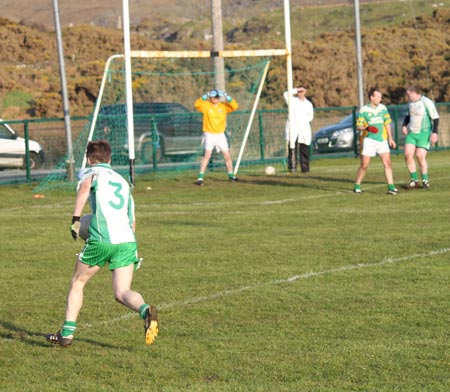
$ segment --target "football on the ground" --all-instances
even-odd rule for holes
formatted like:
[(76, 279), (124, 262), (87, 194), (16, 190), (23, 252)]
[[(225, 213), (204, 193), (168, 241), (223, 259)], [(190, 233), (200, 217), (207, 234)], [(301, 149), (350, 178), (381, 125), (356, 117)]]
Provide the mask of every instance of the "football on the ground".
[(83, 215), (80, 219), (80, 224), (79, 237), (85, 241), (86, 241), (89, 235), (88, 230), (91, 222), (92, 216), (91, 214), (85, 214), (87, 215)]
[(267, 166), (265, 169), (265, 174), (268, 175), (274, 175), (275, 173), (275, 168), (272, 166)]

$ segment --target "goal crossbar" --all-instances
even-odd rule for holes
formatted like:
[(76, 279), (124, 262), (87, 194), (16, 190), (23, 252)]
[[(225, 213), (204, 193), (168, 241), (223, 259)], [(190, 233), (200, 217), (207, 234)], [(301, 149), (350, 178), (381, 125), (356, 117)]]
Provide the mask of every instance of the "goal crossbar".
[(235, 50), (213, 51), (131, 51), (130, 56), (136, 58), (202, 58), (225, 57), (247, 57), (270, 56), (286, 56), (289, 52), (285, 49), (259, 49), (257, 50)]

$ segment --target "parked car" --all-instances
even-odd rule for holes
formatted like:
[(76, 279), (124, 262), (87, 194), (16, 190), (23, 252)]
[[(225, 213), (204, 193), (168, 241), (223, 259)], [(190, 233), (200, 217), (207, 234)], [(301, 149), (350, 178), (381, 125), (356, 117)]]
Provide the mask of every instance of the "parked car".
[[(140, 158), (142, 162), (147, 163), (152, 162), (154, 145), (158, 147), (156, 153), (158, 162), (165, 157), (173, 157), (197, 154), (200, 150), (202, 134), (202, 118), (200, 113), (193, 112), (179, 103), (164, 102), (133, 103), (134, 126), (136, 157)], [(122, 104), (103, 106), (99, 113), (99, 125), (112, 134), (121, 135), (123, 144), (127, 146), (127, 128), (126, 105)]]
[[(7, 123), (0, 123), (0, 169), (11, 168), (15, 168), (26, 169), (26, 150), (25, 139), (17, 135), (13, 129)], [(44, 151), (42, 147), (38, 142), (29, 139), (29, 163), (31, 169), (36, 169), (40, 167), (44, 159)]]
[[(343, 152), (354, 150), (354, 126), (353, 113), (345, 117), (337, 123), (323, 127), (316, 132), (314, 136), (314, 149), (320, 153)], [(395, 124), (397, 124), (398, 145), (403, 145), (404, 141), (404, 136), (401, 131), (401, 127), (408, 108), (404, 105), (387, 107), (392, 119), (391, 128), (392, 133), (395, 140)], [(357, 141), (357, 147), (359, 144), (359, 137)]]

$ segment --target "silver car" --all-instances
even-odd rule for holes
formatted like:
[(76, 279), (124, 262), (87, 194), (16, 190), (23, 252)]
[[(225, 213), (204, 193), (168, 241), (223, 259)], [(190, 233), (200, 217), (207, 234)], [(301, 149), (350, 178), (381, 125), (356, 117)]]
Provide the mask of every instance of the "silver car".
[[(314, 136), (314, 147), (317, 152), (322, 153), (340, 152), (353, 151), (358, 148), (359, 140), (357, 139), (355, 144), (354, 136), (359, 134), (354, 127), (354, 118), (353, 114), (349, 114), (340, 121), (338, 123), (326, 126), (317, 131)], [(398, 105), (396, 106), (388, 106), (388, 110), (391, 116), (392, 120), (391, 130), (394, 137), (397, 141), (399, 146), (404, 145), (404, 136), (401, 131), (401, 127), (408, 108), (404, 105)], [(354, 117), (357, 118), (357, 112)]]
[[(25, 139), (17, 135), (11, 127), (7, 124), (1, 122), (4, 121), (0, 119), (0, 170), (7, 168), (15, 168), (26, 169), (26, 143)], [(29, 157), (30, 169), (36, 169), (40, 167), (43, 162), (44, 156), (44, 152), (42, 146), (37, 142), (29, 139)]]

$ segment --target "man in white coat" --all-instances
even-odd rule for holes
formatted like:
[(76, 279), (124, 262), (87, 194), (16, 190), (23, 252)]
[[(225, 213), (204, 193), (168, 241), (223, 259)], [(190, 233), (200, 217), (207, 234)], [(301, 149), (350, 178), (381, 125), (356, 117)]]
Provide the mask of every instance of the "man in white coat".
[[(304, 86), (300, 85), (290, 91), (291, 95), (290, 101), (292, 113), (292, 128), (288, 119), (286, 125), (286, 139), (288, 143), (288, 167), (291, 172), (296, 171), (298, 155), (300, 162), (301, 172), (306, 173), (310, 171), (309, 162), (309, 148), (312, 139), (311, 122), (313, 120), (314, 110), (312, 103), (305, 97), (306, 89)], [(288, 102), (288, 93), (287, 90), (284, 94), (284, 98), (287, 104)]]

